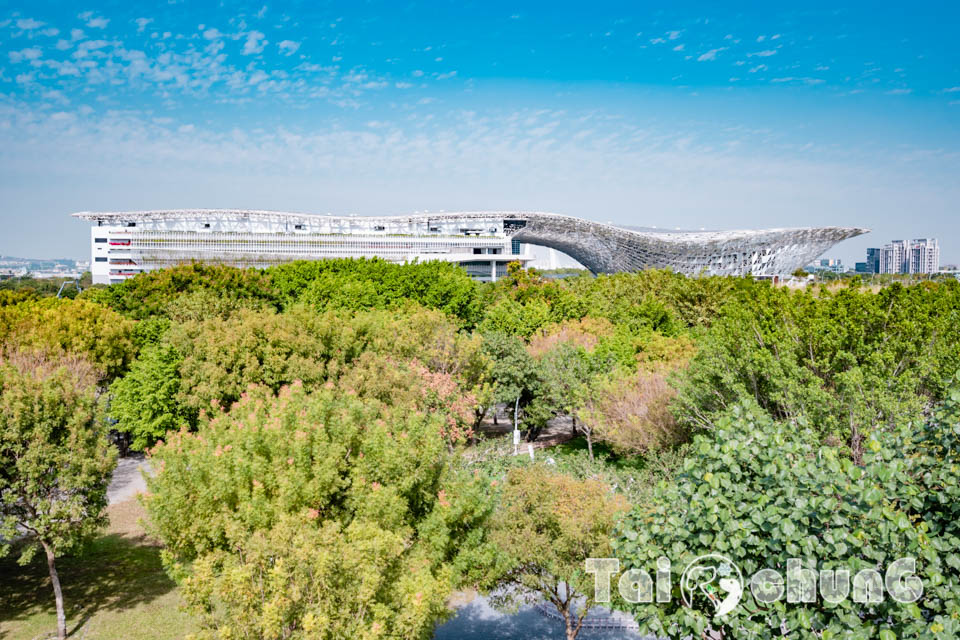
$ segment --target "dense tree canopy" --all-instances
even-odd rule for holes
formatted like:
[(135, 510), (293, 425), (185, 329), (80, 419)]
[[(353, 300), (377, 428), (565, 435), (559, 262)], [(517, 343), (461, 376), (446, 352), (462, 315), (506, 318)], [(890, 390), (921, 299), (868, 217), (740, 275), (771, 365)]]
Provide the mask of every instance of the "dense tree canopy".
[(149, 482), (148, 508), (157, 534), (165, 543), (171, 568), (185, 580), (185, 597), (213, 634), (241, 633), (258, 637), (302, 637), (427, 638), (452, 589), (468, 580), (475, 568), (473, 554), (478, 550), (490, 504), (483, 486), (469, 477), (461, 477), (447, 463), (447, 448), (442, 434), (445, 422), (440, 410), (427, 414), (402, 405), (390, 405), (337, 388), (315, 390), (311, 395), (298, 383), (275, 396), (265, 387), (254, 388), (231, 409), (203, 420), (196, 434), (181, 431), (152, 451), (158, 473)]
[(700, 341), (680, 395), (678, 416), (690, 426), (710, 428), (716, 416), (748, 396), (776, 419), (794, 421), (803, 415), (820, 433), (850, 440), (852, 449), (859, 452), (859, 443), (869, 431), (919, 418), (928, 402), (942, 398), (949, 380), (960, 367), (960, 283), (953, 281), (941, 284), (928, 283), (911, 287), (896, 284), (873, 293), (852, 287), (833, 292), (791, 291), (783, 288), (755, 287), (728, 303), (709, 332)]
[[(727, 552), (746, 569), (779, 565), (789, 553), (820, 554), (827, 563), (876, 563), (895, 554), (918, 553), (918, 573), (930, 587), (916, 607), (744, 605), (734, 618), (716, 621), (688, 607), (628, 607), (647, 627), (680, 636), (710, 627), (764, 638), (786, 627), (792, 637), (882, 637), (955, 633), (958, 548), (956, 458), (960, 442), (950, 383), (960, 364), (960, 284), (954, 281), (888, 282), (866, 290), (856, 278), (797, 290), (747, 278), (689, 277), (663, 271), (553, 279), (514, 263), (497, 283), (478, 284), (457, 266), (445, 262), (399, 265), (380, 260), (328, 260), (250, 269), (192, 263), (140, 275), (116, 286), (91, 288), (75, 300), (53, 300), (49, 290), (0, 290), (0, 356), (46, 364), (30, 370), (2, 365), (11, 390), (0, 401), (38, 408), (24, 423), (87, 425), (87, 455), (105, 468), (103, 424), (90, 416), (104, 405), (112, 427), (151, 453), (157, 476), (150, 481), (149, 516), (190, 607), (204, 622), (202, 637), (428, 637), (451, 589), (469, 585), (507, 585), (548, 598), (577, 626), (577, 610), (559, 583), (590, 596), (578, 564), (584, 553), (606, 553), (611, 528), (626, 496), (635, 507), (613, 537), (611, 547), (627, 566), (644, 567), (659, 552), (675, 561), (709, 549)], [(493, 435), (510, 428), (496, 423), (505, 409), (535, 444), (575, 438), (529, 459)], [(90, 509), (77, 535), (99, 523), (100, 475), (84, 475)], [(69, 393), (66, 376), (87, 361), (91, 379)], [(50, 440), (74, 427), (50, 430)]]

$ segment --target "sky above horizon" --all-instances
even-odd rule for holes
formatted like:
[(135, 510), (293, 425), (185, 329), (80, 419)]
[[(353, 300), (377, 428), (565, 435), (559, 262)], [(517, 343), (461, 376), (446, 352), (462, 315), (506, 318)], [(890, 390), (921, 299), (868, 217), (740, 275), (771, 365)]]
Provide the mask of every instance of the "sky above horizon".
[(901, 238), (939, 237), (943, 263), (960, 263), (960, 4), (953, 2), (653, 3), (440, 2), (0, 2), (0, 255), (89, 258), (87, 224), (68, 217), (70, 212), (180, 208), (244, 208), (344, 214), (400, 214), (416, 211), (508, 209), (550, 211), (623, 225), (720, 229), (808, 226), (864, 226), (874, 232), (840, 244), (824, 256), (863, 261), (864, 248)]

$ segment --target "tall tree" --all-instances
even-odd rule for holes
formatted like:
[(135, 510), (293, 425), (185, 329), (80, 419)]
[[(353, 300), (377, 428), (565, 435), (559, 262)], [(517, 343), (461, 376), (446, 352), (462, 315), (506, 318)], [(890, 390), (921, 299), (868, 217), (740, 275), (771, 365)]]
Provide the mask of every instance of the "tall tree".
[[(105, 523), (106, 489), (116, 461), (116, 452), (108, 443), (96, 396), (96, 377), (92, 366), (78, 359), (66, 358), (54, 363), (33, 355), (14, 353), (0, 361), (0, 540), (13, 540), (21, 536), (19, 563), (27, 564), (40, 548), (45, 554), (56, 602), (58, 637), (62, 640), (67, 636), (63, 596), (55, 558), (78, 545), (80, 541)], [(0, 543), (0, 556), (9, 553), (12, 546)]]
[(574, 640), (582, 628), (586, 615), (596, 603), (593, 575), (585, 572), (585, 559), (593, 557), (604, 558), (610, 555), (609, 539), (619, 515), (630, 507), (623, 497), (613, 493), (605, 484), (592, 480), (580, 480), (536, 466), (512, 470), (508, 475), (499, 506), (491, 525), (489, 536), (498, 553), (498, 563), (494, 565), (486, 587), (494, 590), (494, 601), (517, 604), (544, 599), (556, 608), (565, 621), (567, 640)]
[(357, 396), (357, 389), (324, 386), (309, 393), (297, 383), (274, 396), (267, 387), (254, 387), (227, 412), (201, 419), (197, 434), (179, 432), (153, 450), (156, 475), (148, 480), (147, 507), (157, 534), (166, 545), (168, 566), (182, 581), (187, 606), (200, 615), (204, 628), (198, 638), (382, 638), (418, 640), (427, 636), (446, 611), (445, 601), (452, 589), (466, 585), (483, 558), (476, 553), (490, 505), (487, 484), (451, 468), (444, 435), (445, 420), (439, 411), (428, 412)]

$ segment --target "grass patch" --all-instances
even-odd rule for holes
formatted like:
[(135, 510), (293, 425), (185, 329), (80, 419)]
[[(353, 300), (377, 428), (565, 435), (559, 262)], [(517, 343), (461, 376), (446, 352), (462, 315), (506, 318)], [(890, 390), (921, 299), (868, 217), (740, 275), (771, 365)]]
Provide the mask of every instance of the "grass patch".
[[(181, 602), (175, 584), (163, 570), (157, 543), (147, 537), (139, 521), (146, 514), (137, 501), (132, 500), (108, 507), (110, 524), (103, 534), (92, 540), (78, 554), (57, 559), (57, 564), (64, 593), (69, 637), (87, 640), (160, 640), (179, 638), (196, 629), (196, 622), (178, 608)], [(0, 640), (31, 640), (56, 636), (56, 620), (53, 593), (44, 559), (40, 552), (29, 565), (20, 567), (12, 556), (0, 560)]]

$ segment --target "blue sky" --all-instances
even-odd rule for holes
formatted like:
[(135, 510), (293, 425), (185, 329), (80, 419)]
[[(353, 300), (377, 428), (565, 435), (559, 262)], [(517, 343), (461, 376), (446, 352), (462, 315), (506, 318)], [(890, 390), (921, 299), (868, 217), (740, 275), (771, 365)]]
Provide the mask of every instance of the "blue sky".
[(868, 226), (874, 233), (842, 244), (832, 253), (852, 263), (869, 247), (897, 238), (939, 236), (945, 262), (960, 262), (960, 45), (960, 5), (953, 3), (736, 3), (270, 2), (252, 3), (0, 2), (0, 254), (83, 257), (87, 250), (85, 225), (66, 217), (71, 211), (196, 207), (237, 207), (362, 214), (465, 209), (536, 209), (578, 215), (602, 221), (669, 228), (745, 228), (824, 225)]

